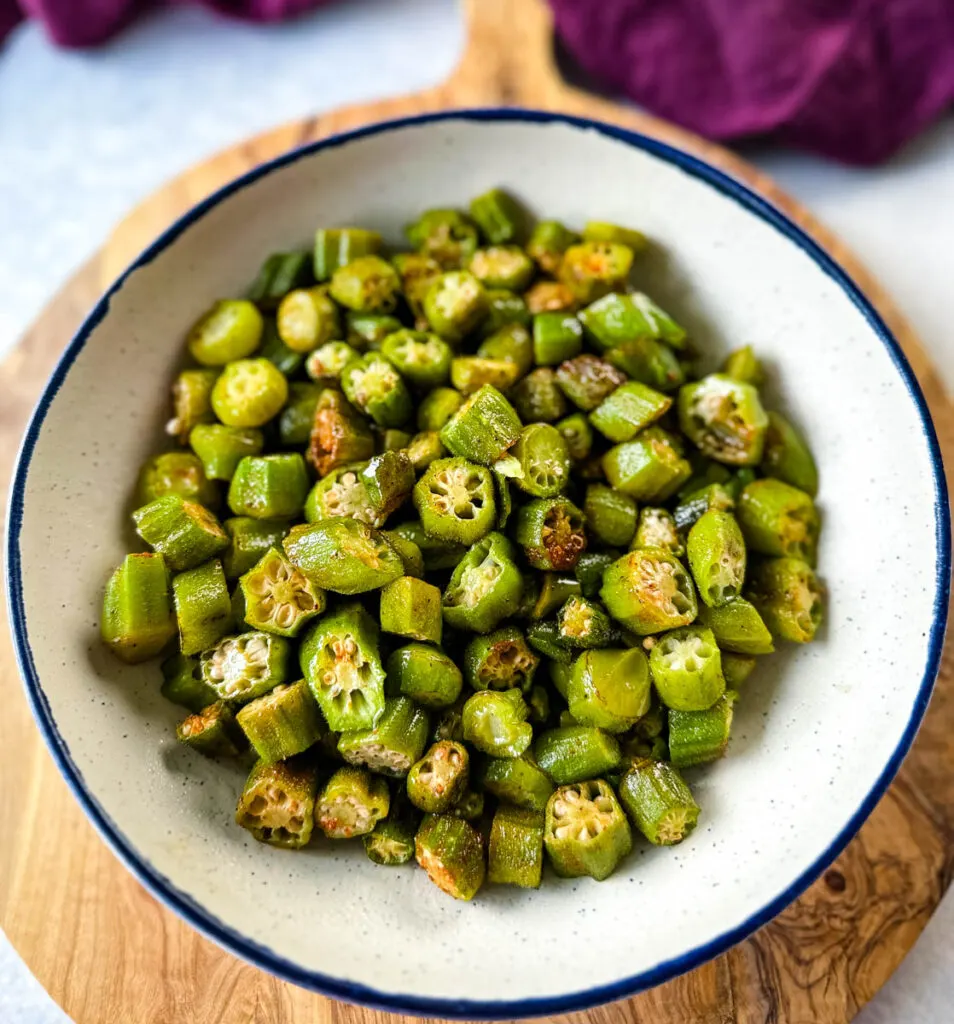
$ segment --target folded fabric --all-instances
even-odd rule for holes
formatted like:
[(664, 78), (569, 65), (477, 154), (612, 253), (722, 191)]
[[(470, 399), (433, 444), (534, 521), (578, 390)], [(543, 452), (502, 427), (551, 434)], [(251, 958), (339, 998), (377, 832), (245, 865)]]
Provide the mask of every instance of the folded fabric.
[(713, 139), (731, 140), (768, 135), (849, 162), (867, 164), (885, 159), (954, 103), (954, 0), (550, 0), (558, 32), (573, 57), (601, 85), (626, 96), (656, 113)]

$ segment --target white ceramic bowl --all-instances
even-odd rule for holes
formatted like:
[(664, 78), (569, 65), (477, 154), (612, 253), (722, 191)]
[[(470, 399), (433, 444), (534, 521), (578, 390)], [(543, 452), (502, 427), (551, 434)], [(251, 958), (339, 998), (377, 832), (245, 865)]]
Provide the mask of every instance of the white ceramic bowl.
[[(648, 988), (717, 954), (777, 914), (834, 858), (874, 806), (910, 745), (929, 698), (943, 639), (950, 570), (946, 490), (934, 431), (912, 371), (877, 315), (840, 269), (778, 211), (719, 172), (660, 143), (605, 126), (527, 111), (481, 111), (379, 125), (312, 145), (253, 171), (198, 206), (151, 246), (98, 304), (57, 367), (27, 432), (12, 493), (8, 541), (9, 592), (16, 645), (36, 718), (60, 768), (88, 815), (131, 870), (158, 898), (227, 949), (289, 980), (343, 998), (410, 1013), (505, 1018), (578, 1009)], [(97, 631), (103, 582), (134, 540), (125, 517), (129, 489), (141, 460), (156, 448), (185, 331), (214, 297), (239, 294), (270, 250), (308, 244), (315, 225), (346, 223), (375, 226), (396, 242), (408, 217), (426, 206), (456, 205), (498, 183), (527, 198), (538, 212), (577, 225), (591, 218), (637, 225), (658, 241), (664, 253), (638, 269), (647, 290), (684, 319), (716, 363), (731, 346), (752, 342), (771, 369), (770, 398), (804, 427), (820, 463), (823, 534), (818, 564), (831, 594), (827, 621), (816, 644), (768, 658), (741, 700), (729, 756), (694, 780), (704, 818), (690, 840), (675, 850), (642, 848), (606, 883), (549, 879), (536, 893), (489, 887), (472, 905), (439, 894), (419, 870), (382, 870), (367, 862), (360, 846), (321, 843), (298, 855), (258, 845), (231, 821), (240, 774), (177, 747), (172, 734), (178, 711), (160, 698), (156, 664), (124, 668), (100, 648)]]

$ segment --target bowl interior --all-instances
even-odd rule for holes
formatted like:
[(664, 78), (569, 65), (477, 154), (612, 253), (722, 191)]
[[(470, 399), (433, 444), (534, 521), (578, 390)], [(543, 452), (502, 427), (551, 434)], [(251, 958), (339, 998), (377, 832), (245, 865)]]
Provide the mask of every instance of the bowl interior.
[[(93, 817), (140, 875), (222, 943), (297, 980), (343, 995), (410, 1009), (506, 1015), (585, 1004), (647, 985), (718, 950), (718, 944), (762, 923), (847, 835), (922, 711), (942, 630), (935, 608), (942, 559), (937, 467), (920, 410), (894, 355), (860, 307), (799, 243), (727, 192), (663, 156), (584, 125), (510, 115), (499, 118), (450, 117), (377, 130), (297, 157), (231, 190), (171, 233), (109, 298), (108, 306), (71, 349), (38, 419), (12, 512), (12, 596), (21, 652), (46, 730)], [(397, 243), (404, 223), (422, 208), (457, 204), (497, 183), (513, 190), (541, 214), (576, 225), (593, 218), (640, 226), (659, 244), (637, 267), (637, 281), (688, 324), (712, 367), (732, 347), (751, 342), (768, 364), (770, 401), (804, 428), (819, 460), (824, 527), (818, 565), (831, 594), (826, 624), (816, 644), (768, 658), (744, 688), (728, 758), (692, 779), (704, 816), (692, 839), (675, 850), (639, 849), (606, 883), (548, 879), (539, 892), (489, 888), (470, 906), (443, 897), (418, 870), (381, 870), (367, 861), (359, 844), (318, 843), (298, 855), (258, 845), (231, 821), (241, 774), (176, 746), (177, 710), (160, 698), (158, 666), (121, 667), (100, 648), (97, 635), (102, 584), (134, 539), (127, 521), (129, 494), (140, 462), (159, 446), (170, 381), (181, 358), (184, 331), (214, 298), (241, 293), (266, 253), (308, 243), (316, 225), (357, 224), (377, 227)]]

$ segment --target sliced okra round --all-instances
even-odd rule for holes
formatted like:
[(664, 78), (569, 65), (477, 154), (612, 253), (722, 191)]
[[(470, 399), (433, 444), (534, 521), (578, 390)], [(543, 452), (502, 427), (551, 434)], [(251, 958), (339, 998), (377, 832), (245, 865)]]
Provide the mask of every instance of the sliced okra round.
[(327, 386), (340, 380), (341, 372), (350, 362), (359, 358), (359, 353), (347, 342), (339, 340), (333, 340), (325, 343), (310, 352), (305, 362), (305, 368), (309, 377), (316, 382)]
[(409, 770), (406, 786), (408, 797), (414, 805), (426, 813), (443, 813), (449, 810), (466, 791), (469, 778), (470, 761), (468, 751), (461, 743), (445, 740), (433, 744)]
[(382, 355), (372, 352), (347, 364), (341, 374), (341, 385), (349, 401), (381, 427), (400, 427), (411, 419), (413, 407), (411, 396), (400, 374), (393, 364)]
[(417, 426), (422, 431), (433, 431), (440, 432), (448, 422), (464, 403), (464, 397), (454, 389), (446, 387), (439, 387), (428, 393), (423, 399), (418, 407), (417, 416)]
[(402, 779), (421, 757), (425, 749), (430, 728), (428, 713), (406, 696), (386, 697), (382, 714), (372, 728), (342, 732), (338, 742), (338, 752), (347, 763), (365, 766), (374, 772)]
[(559, 271), (559, 279), (570, 291), (577, 302), (588, 304), (611, 292), (622, 290), (631, 268), (634, 254), (630, 247), (617, 242), (585, 241), (567, 248), (563, 256)]
[(581, 240), (579, 235), (556, 220), (539, 221), (531, 233), (527, 246), (527, 252), (545, 273), (555, 276), (558, 272), (563, 255), (568, 248)]
[(561, 642), (569, 647), (585, 649), (608, 647), (618, 639), (618, 632), (602, 607), (594, 601), (578, 595), (570, 597), (557, 612), (558, 635)]
[(499, 884), (514, 885), (523, 888), (539, 888), (542, 880), (544, 833), (544, 814), (538, 811), (500, 806), (495, 813), (491, 827), (488, 844), (488, 881)]
[(141, 468), (136, 489), (136, 501), (139, 507), (168, 494), (177, 494), (186, 500), (208, 505), (217, 504), (218, 492), (214, 484), (206, 477), (201, 460), (191, 453), (178, 451), (163, 453), (147, 460)]
[(741, 592), (746, 570), (746, 548), (744, 538), (735, 517), (731, 513), (712, 509), (703, 514), (691, 528), (687, 540), (687, 554), (689, 563), (699, 594), (706, 605), (718, 607), (738, 596)]
[(469, 545), (478, 541), (494, 528), (496, 517), (496, 510), (493, 481), (489, 469), (458, 457), (437, 460), (430, 465), (423, 476), (414, 487), (413, 500), (425, 531), (439, 540)]
[(404, 566), (400, 556), (381, 533), (358, 520), (338, 517), (292, 528), (284, 541), (284, 549), (289, 560), (320, 588), (341, 594), (356, 594), (380, 588), (404, 574)]
[(502, 628), (486, 636), (475, 637), (465, 647), (463, 657), (464, 673), (469, 685), (476, 690), (504, 690), (514, 687), (524, 691), (529, 690), (540, 661), (539, 657), (529, 648), (522, 632), (517, 627)]
[(511, 453), (519, 461), (522, 473), (515, 480), (520, 489), (536, 498), (554, 498), (568, 486), (570, 475), (570, 459), (565, 440), (556, 428), (546, 423), (533, 423), (524, 428)]
[(260, 761), (254, 766), (246, 782), (237, 806), (236, 823), (251, 832), (256, 840), (283, 848), (300, 849), (307, 845), (313, 832), (315, 801), (318, 789), (317, 773), (313, 766), (297, 759), (289, 762), (265, 763)]
[(101, 635), (104, 642), (118, 658), (130, 664), (136, 664), (152, 659), (161, 652), (177, 633), (170, 595), (170, 575), (162, 554), (137, 553), (128, 555), (111, 576), (105, 588), (101, 625)]
[(500, 360), (512, 363), (517, 367), (520, 375), (528, 373), (533, 365), (533, 351), (531, 337), (525, 326), (520, 323), (507, 323), (486, 337), (477, 350), (477, 355), (485, 359)]
[(278, 333), (284, 344), (294, 352), (308, 353), (331, 341), (342, 338), (342, 326), (339, 311), (324, 285), (311, 288), (296, 289), (286, 294), (279, 305), (276, 319)]
[(665, 707), (682, 711), (701, 711), (710, 707), (725, 693), (725, 683), (721, 663), (721, 654), (713, 632), (706, 627), (690, 626), (673, 630), (660, 637), (650, 652), (650, 664), (655, 688)]
[(254, 304), (247, 300), (224, 300), (217, 302), (191, 329), (186, 340), (190, 354), (200, 365), (215, 367), (248, 357), (259, 347), (263, 329), (263, 318)]
[(547, 366), (542, 366), (529, 373), (519, 381), (512, 391), (513, 402), (521, 418), (527, 423), (553, 423), (560, 419), (567, 411), (566, 401), (557, 383), (555, 371)]
[(656, 427), (645, 429), (631, 441), (615, 445), (602, 457), (602, 467), (607, 479), (613, 487), (639, 501), (657, 504), (670, 498), (691, 477), (692, 469), (690, 463), (682, 456), (678, 442), (671, 434)]
[(524, 210), (513, 196), (501, 189), (495, 188), (473, 199), (469, 205), (470, 213), (485, 239), (494, 246), (519, 241), (522, 237), (527, 216)]
[(671, 763), (678, 768), (686, 768), (709, 763), (724, 756), (730, 736), (735, 695), (727, 692), (708, 709), (696, 711), (670, 710), (668, 718), (669, 729), (668, 736)]
[(197, 424), (189, 434), (189, 443), (201, 462), (206, 476), (210, 479), (230, 481), (242, 459), (247, 456), (258, 456), (264, 447), (264, 436), (259, 429), (230, 427), (220, 424)]
[(660, 548), (642, 548), (629, 552), (605, 569), (600, 596), (605, 607), (617, 621), (638, 635), (646, 635), (689, 624), (696, 618), (698, 607), (694, 586), (689, 574), (679, 560), (669, 552)]
[(483, 839), (480, 832), (467, 821), (450, 814), (427, 815), (415, 838), (415, 853), (418, 864), (424, 869), (429, 879), (442, 890), (455, 898), (468, 901), (474, 897), (483, 883), (486, 873)]
[(268, 692), (287, 680), (293, 647), (287, 639), (254, 630), (237, 636), (226, 637), (201, 653), (200, 662), (203, 681), (222, 699), (239, 703), (245, 703)]
[(211, 395), (219, 371), (215, 369), (200, 369), (198, 370), (185, 370), (178, 375), (172, 385), (173, 418), (168, 421), (165, 428), (167, 434), (177, 437), (180, 443), (185, 443), (191, 430), (196, 424), (213, 421), (214, 417), (211, 402)]
[(552, 311), (559, 312), (574, 312), (579, 305), (573, 290), (561, 281), (539, 280), (525, 293), (524, 297), (528, 311), (534, 315), (544, 312)]
[(439, 648), (423, 643), (412, 643), (395, 650), (387, 660), (387, 693), (403, 695), (426, 707), (439, 709), (449, 707), (457, 701), (463, 687), (463, 676), (455, 662)]
[(287, 401), (289, 391), (287, 379), (269, 360), (261, 358), (251, 359), (241, 359), (227, 364), (216, 381), (212, 391), (212, 405), (218, 419), (227, 426), (245, 428), (262, 426), (277, 416)]
[(298, 569), (277, 548), (273, 548), (239, 581), (245, 603), (245, 622), (253, 628), (287, 637), (295, 637), (306, 623), (324, 611), (326, 600), (325, 593)]
[(363, 465), (359, 463), (352, 466), (343, 466), (333, 470), (316, 483), (309, 493), (304, 506), (304, 519), (310, 523), (341, 517), (355, 519), (372, 526), (381, 526), (383, 522), (373, 507), (361, 471)]
[(280, 684), (267, 693), (244, 705), (236, 715), (237, 722), (261, 761), (267, 763), (285, 760), (309, 749), (319, 740), (324, 730), (318, 707), (305, 681), (301, 680), (292, 684)]
[(816, 507), (808, 494), (779, 480), (767, 478), (753, 481), (742, 490), (737, 507), (738, 521), (747, 544), (755, 552), (772, 556), (797, 558), (814, 566), (816, 560), (820, 521)]
[(587, 540), (582, 512), (571, 502), (561, 497), (535, 499), (518, 510), (514, 535), (518, 543), (523, 547), (526, 558), (533, 568), (545, 570), (571, 570), (587, 547)]
[(189, 716), (176, 727), (176, 736), (179, 742), (208, 757), (236, 757), (245, 747), (243, 736), (236, 723), (235, 716), (226, 702), (219, 701)]
[(454, 269), (465, 265), (476, 250), (479, 240), (477, 227), (466, 215), (455, 209), (436, 209), (427, 211), (405, 229), (406, 236), (413, 247), (445, 269)]
[(354, 259), (334, 271), (329, 287), (331, 296), (335, 301), (351, 310), (362, 312), (388, 313), (396, 308), (400, 290), (400, 278), (394, 267), (377, 255), (365, 255)]
[(650, 682), (649, 661), (639, 648), (587, 650), (575, 660), (567, 687), (567, 698), (570, 712), (579, 724), (597, 727), (611, 733), (622, 733), (631, 728), (650, 708)]
[(403, 576), (382, 587), (379, 620), (383, 631), (423, 642), (428, 641), (439, 645), (442, 635), (441, 589), (423, 580), (408, 576)]
[(676, 768), (667, 763), (642, 758), (635, 761), (623, 777), (619, 786), (620, 801), (633, 823), (652, 845), (669, 846), (682, 842), (695, 828), (700, 812), (689, 788)]
[(381, 346), (381, 354), (396, 367), (400, 374), (417, 387), (429, 390), (447, 383), (450, 373), (452, 351), (449, 345), (439, 337), (431, 333), (401, 329), (385, 338)]
[(301, 514), (309, 489), (310, 483), (304, 458), (298, 452), (257, 456), (247, 456), (239, 462), (229, 486), (228, 505), (235, 515), (262, 519), (291, 518)]
[(528, 287), (535, 273), (535, 266), (530, 257), (519, 246), (509, 245), (494, 245), (487, 248), (477, 250), (470, 259), (467, 269), (488, 289), (504, 289), (516, 292), (522, 292)]
[(644, 507), (640, 512), (636, 532), (630, 545), (630, 549), (645, 548), (662, 548), (679, 558), (685, 553), (685, 547), (672, 514), (667, 509), (656, 507)]
[(529, 710), (519, 690), (510, 689), (501, 692), (490, 690), (481, 691), (468, 698), (462, 711), (462, 724), (464, 739), (481, 752), (496, 757), (518, 757), (529, 747), (533, 734), (532, 727), (527, 721)]
[(805, 562), (795, 558), (778, 558), (762, 560), (751, 569), (749, 578), (747, 596), (759, 613), (775, 638), (801, 643), (812, 641), (823, 618), (823, 589), (812, 567)]
[(308, 459), (321, 477), (341, 466), (369, 459), (375, 452), (374, 437), (366, 422), (348, 401), (341, 392), (333, 388), (326, 388), (320, 393), (315, 409), (315, 416), (309, 441)]
[(186, 500), (177, 494), (167, 494), (134, 511), (132, 516), (138, 535), (155, 551), (164, 556), (166, 564), (174, 571), (190, 569), (214, 557), (228, 546), (229, 539), (216, 517), (201, 504)]
[(390, 804), (390, 795), (387, 783), (383, 778), (373, 776), (366, 768), (347, 766), (337, 770), (326, 783), (315, 802), (315, 822), (328, 839), (347, 839), (371, 833), (376, 825), (387, 816)]
[(680, 389), (678, 399), (679, 422), (683, 433), (706, 455), (714, 460), (732, 465), (756, 465), (761, 461), (768, 420), (755, 387), (735, 380), (723, 374), (712, 374), (696, 382), (683, 385)]
[(253, 568), (270, 549), (280, 546), (289, 528), (288, 522), (284, 520), (262, 520), (249, 517), (234, 517), (224, 521), (222, 525), (230, 541), (229, 546), (222, 555), (223, 568), (229, 580), (237, 579)]
[(450, 376), (452, 385), (463, 394), (468, 395), (473, 394), (486, 385), (490, 385), (503, 391), (509, 390), (517, 381), (520, 375), (520, 368), (516, 363), (505, 359), (492, 359), (474, 355), (456, 357), (451, 361)]
[(431, 329), (442, 338), (450, 342), (459, 342), (477, 327), (486, 314), (488, 307), (486, 292), (479, 280), (468, 271), (449, 271), (436, 280), (429, 289), (424, 300), (424, 312)]
[(504, 619), (514, 615), (519, 606), (524, 585), (521, 573), (515, 562), (515, 552), (509, 540), (501, 533), (493, 532), (470, 548), (454, 569), (442, 600), (444, 620), (449, 626), (481, 633), (489, 633)]
[(179, 633), (180, 651), (186, 655), (193, 655), (213, 645), (232, 627), (232, 607), (226, 578), (221, 563), (217, 560), (211, 560), (202, 565), (176, 575), (172, 580), (173, 597)]
[(628, 821), (609, 783), (600, 778), (562, 786), (553, 793), (547, 804), (544, 839), (546, 850), (554, 870), (561, 877), (589, 876), (602, 881), (613, 873), (621, 860), (632, 850), (632, 839)]

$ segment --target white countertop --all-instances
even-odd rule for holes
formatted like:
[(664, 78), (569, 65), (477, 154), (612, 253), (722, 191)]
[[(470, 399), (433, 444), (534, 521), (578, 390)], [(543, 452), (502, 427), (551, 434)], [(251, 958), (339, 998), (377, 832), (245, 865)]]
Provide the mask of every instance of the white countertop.
[[(153, 13), (104, 49), (79, 53), (54, 50), (35, 26), (21, 26), (0, 51), (0, 356), (15, 342), (47, 298), (96, 247), (128, 207), (198, 159), (272, 125), (348, 103), (419, 88), (441, 81), (454, 65), (463, 38), (457, 9), (447, 0), (349, 0), (282, 26), (254, 27), (219, 19), (201, 10), (176, 8)], [(853, 171), (807, 156), (777, 151), (746, 153), (837, 230), (888, 287), (927, 345), (949, 388), (954, 390), (954, 331), (950, 328), (951, 254), (954, 250), (954, 120), (948, 119), (886, 168)], [(858, 1019), (861, 1024), (931, 1024), (950, 1019), (954, 994), (954, 901), (949, 897), (895, 977)], [(67, 1020), (30, 976), (0, 932), (0, 1020), (5, 1024), (62, 1024)]]

